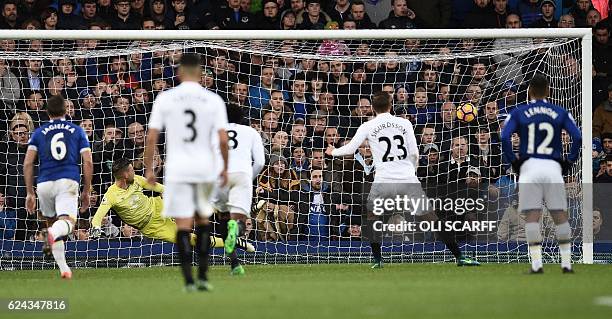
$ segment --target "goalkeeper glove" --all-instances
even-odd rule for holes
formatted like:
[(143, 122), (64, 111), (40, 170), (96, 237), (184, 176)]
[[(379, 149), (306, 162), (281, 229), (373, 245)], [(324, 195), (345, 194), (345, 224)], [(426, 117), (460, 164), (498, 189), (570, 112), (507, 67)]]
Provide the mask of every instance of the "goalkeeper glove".
[(89, 238), (90, 237), (92, 239), (96, 239), (100, 237), (102, 232), (101, 228), (99, 227), (92, 227), (90, 230)]

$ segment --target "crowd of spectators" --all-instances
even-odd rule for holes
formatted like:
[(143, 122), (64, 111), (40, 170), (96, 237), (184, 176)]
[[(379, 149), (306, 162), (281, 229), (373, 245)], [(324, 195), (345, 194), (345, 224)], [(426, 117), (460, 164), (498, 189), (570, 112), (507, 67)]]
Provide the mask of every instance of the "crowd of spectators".
[[(328, 145), (342, 146), (361, 124), (374, 116), (370, 101), (371, 93), (382, 90), (393, 96), (393, 114), (410, 119), (415, 125), (421, 156), (417, 173), (429, 197), (462, 197), (487, 199), (488, 207), (483, 211), (472, 211), (465, 218), (500, 221), (499, 233), (465, 235), (465, 240), (522, 240), (524, 222), (516, 210), (516, 175), (502, 157), (499, 135), (505, 116), (526, 97), (526, 83), (535, 72), (558, 75), (552, 82), (554, 100), (571, 109), (580, 120), (580, 50), (575, 42), (550, 58), (541, 50), (491, 55), (484, 58), (464, 58), (400, 62), (392, 56), (416, 54), (427, 50), (444, 55), (472, 50), (480, 46), (495, 48), (532, 43), (528, 39), (485, 41), (465, 40), (440, 43), (408, 39), (400, 42), (336, 41), (309, 42), (321, 59), (299, 58), (294, 55), (304, 43), (283, 40), (270, 54), (231, 49), (191, 48), (205, 56), (201, 84), (244, 110), (245, 122), (259, 131), (266, 147), (267, 166), (254, 183), (254, 207), (249, 224), (249, 237), (258, 240), (358, 240), (366, 198), (376, 170), (369, 147), (365, 142), (353, 157), (333, 159), (324, 153)], [(461, 28), (588, 27), (593, 29), (593, 175), (596, 182), (612, 182), (612, 46), (609, 41), (611, 1), (476, 0), (461, 14), (451, 11), (461, 1), (439, 0), (420, 1), (392, 0), (388, 17), (374, 24), (363, 0), (220, 0), (203, 1), (181, 0), (61, 0), (57, 1), (4, 0), (1, 7), (0, 29), (145, 29), (288, 29)], [(103, 194), (112, 181), (111, 168), (114, 158), (133, 158), (136, 171), (141, 173), (148, 118), (156, 94), (180, 83), (174, 73), (183, 49), (146, 49), (150, 43), (141, 42), (128, 54), (96, 54), (86, 57), (39, 58), (36, 54), (66, 46), (91, 53), (110, 44), (97, 41), (36, 41), (0, 40), (0, 52), (30, 51), (25, 59), (5, 59), (0, 55), (0, 117), (6, 136), (0, 144), (0, 238), (32, 239), (41, 225), (37, 217), (25, 214), (25, 188), (22, 165), (30, 133), (47, 120), (45, 100), (58, 93), (66, 98), (67, 117), (84, 128), (92, 145), (95, 166), (94, 193)], [(104, 221), (107, 237), (135, 237), (138, 232), (113, 216)], [(479, 109), (478, 119), (467, 124), (456, 119), (456, 106), (469, 101)], [(576, 179), (570, 175), (567, 180), (574, 226), (579, 226), (579, 194), (572, 192)], [(610, 205), (598, 203), (597, 230), (609, 228)], [(87, 238), (88, 219), (96, 209), (95, 201), (78, 226), (74, 238)], [(164, 144), (154, 158), (159, 177), (163, 175)], [(381, 62), (358, 58), (375, 54), (381, 57)], [(398, 240), (414, 240), (416, 235), (400, 234)], [(572, 142), (564, 134), (564, 147)], [(429, 239), (430, 234), (418, 234), (418, 238)], [(519, 139), (516, 135), (512, 143), (517, 147)], [(544, 63), (534, 63), (543, 59), (554, 59)]]

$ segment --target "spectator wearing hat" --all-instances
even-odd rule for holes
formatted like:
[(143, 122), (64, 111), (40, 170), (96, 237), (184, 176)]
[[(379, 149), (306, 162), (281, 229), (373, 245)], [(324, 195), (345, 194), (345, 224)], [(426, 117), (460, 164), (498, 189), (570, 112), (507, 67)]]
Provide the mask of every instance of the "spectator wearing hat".
[(305, 30), (324, 30), (328, 22), (332, 21), (330, 17), (326, 13), (321, 10), (321, 0), (307, 0), (307, 4), (304, 11), (301, 15), (301, 20), (298, 16), (297, 22), (298, 24), (297, 28)]
[(58, 18), (57, 29), (72, 30), (80, 29), (84, 29), (85, 25), (83, 19), (75, 12), (77, 3), (76, 0), (59, 0)]
[(542, 16), (532, 24), (528, 27), (535, 28), (556, 28), (558, 25), (558, 21), (554, 18), (555, 8), (556, 10), (556, 5), (555, 1), (551, 0), (543, 0), (540, 5)]
[(407, 7), (407, 0), (391, 0), (391, 6), (392, 10), (390, 12), (387, 19), (381, 21), (378, 27), (381, 29), (412, 29), (418, 27), (417, 17), (414, 11)]
[(222, 6), (216, 13), (216, 17), (220, 28), (230, 30), (248, 30), (255, 29), (257, 21), (255, 16), (249, 12), (244, 11), (241, 7), (241, 0), (227, 0), (227, 6)]
[(371, 20), (367, 12), (366, 11), (365, 4), (363, 0), (353, 0), (351, 4), (350, 11), (350, 17), (356, 24), (356, 29), (375, 29), (378, 27)]
[(602, 134), (607, 133), (612, 133), (612, 83), (608, 87), (608, 99), (598, 106), (593, 115), (593, 137), (602, 137)]
[(296, 15), (292, 10), (288, 9), (281, 13), (280, 18), (280, 24), (279, 29), (284, 30), (291, 30), (296, 29), (297, 25), (296, 20)]
[(114, 0), (113, 2), (116, 13), (108, 20), (113, 30), (137, 30), (141, 28), (141, 23), (142, 17), (136, 13), (131, 12), (131, 6), (129, 0)]
[(497, 17), (495, 13), (494, 9), (489, 0), (474, 0), (474, 7), (465, 17), (463, 23), (463, 28), (492, 28), (497, 27)]
[(262, 3), (262, 10), (257, 17), (257, 28), (265, 30), (278, 30), (281, 24), (280, 21), (280, 15), (278, 3), (274, 0), (264, 0)]

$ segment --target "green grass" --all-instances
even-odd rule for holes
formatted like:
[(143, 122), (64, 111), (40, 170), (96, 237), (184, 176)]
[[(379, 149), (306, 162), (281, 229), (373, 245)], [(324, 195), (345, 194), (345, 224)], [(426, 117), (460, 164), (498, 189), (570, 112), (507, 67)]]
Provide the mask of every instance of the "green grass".
[(57, 271), (26, 271), (0, 272), (0, 298), (25, 298), (29, 297), (68, 298), (70, 308), (68, 314), (14, 314), (0, 311), (0, 318), (128, 318), (137, 319), (161, 318), (168, 319), (191, 318), (282, 318), (286, 319), (301, 318), (490, 318), (574, 318), (611, 318), (612, 307), (597, 305), (593, 301), (600, 296), (612, 296), (612, 268), (608, 265), (575, 265), (575, 275), (562, 275), (558, 265), (546, 265), (544, 275), (526, 275), (527, 264), (486, 264), (478, 268), (459, 268), (452, 264), (387, 264), (382, 270), (371, 270), (365, 265), (289, 265), (247, 266), (247, 276), (242, 278), (229, 277), (227, 267), (212, 267), (210, 278), (216, 289), (211, 293), (186, 294), (182, 292), (182, 279), (177, 268), (105, 269), (76, 269), (72, 281), (61, 281)]

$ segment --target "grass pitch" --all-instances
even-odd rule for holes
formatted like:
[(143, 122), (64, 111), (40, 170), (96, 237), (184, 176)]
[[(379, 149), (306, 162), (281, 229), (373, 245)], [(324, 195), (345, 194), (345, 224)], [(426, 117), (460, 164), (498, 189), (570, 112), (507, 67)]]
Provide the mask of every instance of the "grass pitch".
[(386, 264), (384, 269), (372, 270), (365, 264), (333, 265), (271, 265), (246, 266), (247, 276), (240, 278), (229, 277), (228, 267), (212, 267), (210, 275), (215, 291), (187, 294), (182, 292), (182, 279), (178, 269), (169, 267), (130, 269), (75, 269), (72, 281), (61, 281), (57, 271), (26, 271), (0, 272), (0, 298), (68, 298), (70, 310), (66, 313), (12, 313), (0, 309), (0, 318), (148, 318), (178, 319), (183, 318), (311, 318), (526, 318), (612, 318), (612, 307), (595, 303), (598, 297), (612, 297), (612, 267), (608, 265), (575, 265), (576, 275), (562, 275), (558, 265), (545, 265), (545, 275), (526, 275), (529, 266), (525, 264), (486, 264), (477, 268), (460, 268), (452, 264)]

